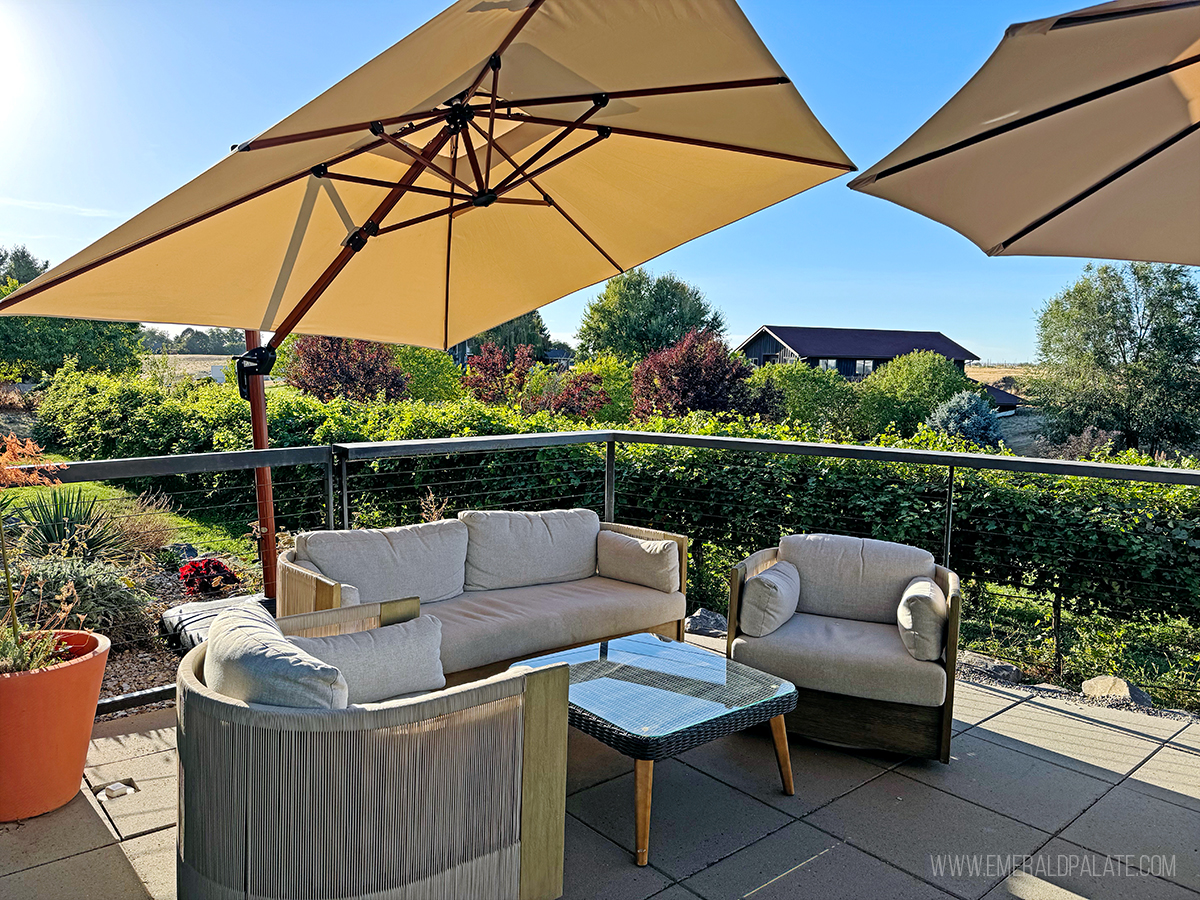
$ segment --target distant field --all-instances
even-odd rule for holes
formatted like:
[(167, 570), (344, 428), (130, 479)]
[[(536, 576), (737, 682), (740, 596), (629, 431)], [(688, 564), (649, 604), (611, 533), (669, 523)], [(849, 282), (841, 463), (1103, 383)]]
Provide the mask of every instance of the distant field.
[(965, 373), (970, 377), (985, 384), (996, 384), (1006, 377), (1011, 377), (1019, 379), (1030, 374), (1034, 366), (1030, 365), (1010, 365), (1006, 366), (966, 366)]
[[(194, 354), (168, 354), (167, 359), (186, 375), (196, 376), (209, 375), (213, 364), (223, 367), (230, 362), (232, 356), (226, 355)], [(160, 360), (161, 356), (155, 356), (154, 360)]]

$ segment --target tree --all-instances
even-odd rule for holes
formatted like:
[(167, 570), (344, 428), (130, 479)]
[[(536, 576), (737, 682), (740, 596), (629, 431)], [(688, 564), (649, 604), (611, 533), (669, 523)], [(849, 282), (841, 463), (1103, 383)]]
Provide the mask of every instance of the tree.
[(534, 310), (485, 331), (471, 339), (470, 343), (481, 348), (486, 343), (494, 343), (506, 356), (513, 357), (520, 346), (526, 345), (532, 347), (535, 359), (542, 359), (552, 343), (549, 332), (539, 312)]
[(756, 369), (750, 379), (752, 385), (773, 384), (781, 393), (784, 412), (787, 418), (797, 422), (810, 424), (819, 429), (850, 429), (857, 400), (853, 385), (835, 370), (826, 370), (812, 367), (803, 362), (781, 364), (769, 364)]
[(175, 342), (176, 352), (190, 354), (212, 354), (210, 335), (207, 331), (194, 329), (189, 327), (182, 331)]
[(396, 365), (408, 376), (408, 389), (411, 399), (431, 402), (456, 400), (463, 395), (460, 370), (448, 354), (441, 350), (405, 345), (400, 345), (395, 348)]
[(989, 401), (982, 395), (972, 390), (965, 390), (955, 395), (937, 407), (927, 420), (926, 425), (951, 436), (961, 438), (981, 446), (997, 447), (1002, 438), (997, 416)]
[(1184, 266), (1132, 262), (1122, 266), (1088, 264), (1078, 282), (1047, 302), (1039, 314), (1037, 328), (1039, 367), (1029, 386), (1031, 398), (1043, 408), (1048, 434), (1057, 441), (1080, 433), (1090, 426), (1119, 433), (1126, 447), (1155, 454), (1169, 445), (1188, 450), (1200, 443), (1200, 289)]
[(592, 358), (575, 364), (570, 371), (574, 373), (595, 375), (599, 377), (603, 389), (608, 398), (608, 402), (594, 412), (593, 416), (597, 421), (617, 424), (629, 422), (633, 407), (632, 384), (633, 366), (610, 353), (602, 353)]
[(916, 351), (892, 360), (857, 384), (858, 402), (854, 428), (863, 436), (871, 436), (884, 432), (891, 424), (905, 437), (913, 435), (920, 424), (926, 420), (937, 406), (964, 390), (980, 390), (980, 386), (966, 377), (953, 361), (933, 351)]
[(143, 328), (142, 337), (143, 348), (152, 353), (170, 352), (170, 347), (172, 343), (172, 339), (168, 333), (162, 329), (150, 327), (151, 328)]
[(694, 411), (759, 415), (770, 421), (778, 418), (782, 410), (782, 399), (778, 389), (769, 383), (752, 387), (749, 380), (753, 370), (743, 357), (733, 355), (725, 342), (711, 333), (692, 331), (675, 345), (651, 354), (635, 367), (632, 380), (635, 417), (646, 418), (656, 415), (678, 417)]
[(6, 283), (9, 279), (13, 279), (20, 285), (31, 281), (49, 268), (49, 262), (45, 260), (38, 260), (22, 245), (16, 245), (10, 251), (0, 246), (0, 284)]
[(479, 353), (468, 358), (467, 372), (462, 379), (462, 385), (479, 400), (485, 403), (502, 405), (518, 403), (525, 388), (527, 379), (535, 364), (533, 347), (529, 345), (517, 346), (511, 365), (507, 355), (496, 342), (484, 342)]
[(587, 304), (577, 336), (580, 354), (585, 358), (607, 352), (631, 362), (636, 362), (659, 350), (679, 343), (691, 332), (707, 332), (719, 339), (725, 334), (725, 321), (721, 312), (713, 308), (698, 289), (670, 273), (655, 278), (639, 267), (609, 279), (602, 293)]
[(390, 402), (406, 397), (408, 377), (397, 366), (392, 348), (388, 345), (367, 341), (320, 336), (302, 335), (293, 342), (284, 378), (287, 383), (325, 402), (339, 396), (361, 403), (382, 397)]

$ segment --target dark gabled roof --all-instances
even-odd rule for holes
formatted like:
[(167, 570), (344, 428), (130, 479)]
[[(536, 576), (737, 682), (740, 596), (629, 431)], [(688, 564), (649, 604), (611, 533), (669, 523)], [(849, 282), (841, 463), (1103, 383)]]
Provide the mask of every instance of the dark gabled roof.
[(768, 325), (756, 330), (738, 349), (742, 349), (764, 329), (802, 358), (891, 358), (919, 350), (932, 350), (954, 360), (975, 360), (977, 356), (939, 332), (783, 326)]
[(989, 385), (983, 385), (987, 393), (998, 406), (1017, 406), (1025, 403), (1024, 399), (1016, 395), (1002, 389)]

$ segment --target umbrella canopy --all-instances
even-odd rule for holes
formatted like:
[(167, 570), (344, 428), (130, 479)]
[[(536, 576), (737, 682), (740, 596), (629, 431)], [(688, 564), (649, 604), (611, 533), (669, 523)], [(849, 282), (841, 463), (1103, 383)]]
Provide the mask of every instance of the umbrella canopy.
[(854, 168), (804, 102), (733, 0), (693, 0), (687, 3), (596, 0), (461, 1), (188, 184), (0, 303), (3, 313), (172, 322), (275, 331), (274, 345), (290, 330), (443, 348), (643, 261)]
[(1082, 256), (1200, 265), (1200, 18), (1198, 0), (1119, 0), (1056, 17), (1012, 26), (985, 65), (941, 110), (890, 155), (849, 184), (852, 188), (890, 200), (952, 227), (990, 255)]

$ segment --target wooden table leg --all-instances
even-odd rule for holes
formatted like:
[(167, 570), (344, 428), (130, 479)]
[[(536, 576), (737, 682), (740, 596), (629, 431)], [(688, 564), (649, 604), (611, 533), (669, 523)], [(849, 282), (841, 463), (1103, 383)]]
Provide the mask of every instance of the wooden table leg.
[(794, 784), (784, 717), (780, 715), (771, 719), (770, 723), (776, 755), (785, 794), (790, 796), (794, 794)]
[(635, 854), (637, 866), (645, 866), (648, 862), (648, 848), (650, 824), (653, 774), (653, 760), (635, 760), (635, 789), (636, 799), (635, 822)]

